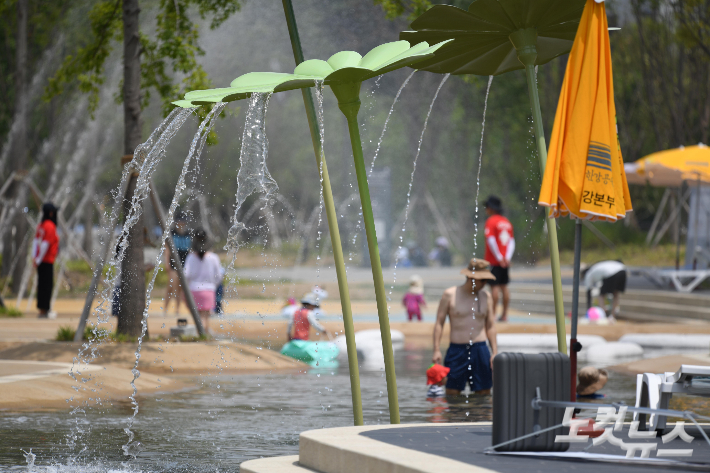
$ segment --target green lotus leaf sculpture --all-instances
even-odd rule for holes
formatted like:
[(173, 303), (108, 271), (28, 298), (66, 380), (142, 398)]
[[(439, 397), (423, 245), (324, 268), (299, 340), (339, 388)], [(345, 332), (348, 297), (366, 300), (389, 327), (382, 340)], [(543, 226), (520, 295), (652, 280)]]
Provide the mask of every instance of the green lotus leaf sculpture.
[(296, 67), (293, 73), (254, 72), (245, 74), (233, 80), (229, 87), (188, 92), (183, 100), (172, 102), (177, 106), (187, 108), (210, 103), (227, 102), (248, 98), (253, 93), (279, 92), (307, 87), (313, 87), (316, 81), (323, 81), (325, 85), (339, 85), (362, 82), (369, 79), (406, 66), (412, 66), (426, 59), (432, 58), (434, 54), (447, 40), (431, 46), (426, 42), (419, 42), (412, 47), (406, 39), (383, 44), (374, 48), (364, 56), (352, 51), (342, 51), (335, 54), (326, 61), (315, 59), (305, 61)]
[(537, 65), (545, 64), (555, 58), (570, 51), (586, 1), (582, 0), (477, 0), (470, 4), (468, 11), (453, 6), (436, 5), (417, 18), (411, 25), (412, 31), (401, 32), (399, 38), (413, 42), (426, 41), (430, 43), (453, 39), (455, 40), (439, 50), (434, 57), (417, 64), (417, 69), (440, 73), (488, 75), (497, 75), (524, 67), (518, 58), (515, 32), (523, 30), (534, 29), (536, 33)]

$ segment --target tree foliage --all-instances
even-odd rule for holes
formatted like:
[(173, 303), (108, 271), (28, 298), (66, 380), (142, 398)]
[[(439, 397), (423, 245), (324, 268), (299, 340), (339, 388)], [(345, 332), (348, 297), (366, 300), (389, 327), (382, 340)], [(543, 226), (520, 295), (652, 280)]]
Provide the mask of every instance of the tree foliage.
[[(201, 20), (211, 17), (210, 28), (216, 28), (242, 6), (238, 0), (160, 0), (157, 4), (157, 13), (155, 17), (155, 35), (141, 33), (141, 85), (143, 93), (142, 100), (144, 107), (148, 102), (154, 89), (162, 99), (164, 115), (172, 109), (170, 102), (188, 90), (202, 89), (212, 86), (197, 58), (205, 53), (199, 45), (199, 25), (191, 18), (195, 11)], [(51, 98), (63, 92), (68, 86), (76, 81), (80, 91), (90, 95), (90, 110), (95, 111), (99, 97), (99, 90), (104, 81), (104, 67), (117, 42), (122, 39), (122, 0), (101, 0), (92, 2), (88, 16), (91, 29), (85, 41), (72, 53), (66, 56), (62, 65), (50, 81), (46, 93), (46, 98)]]
[(676, 17), (679, 23), (678, 34), (679, 38), (689, 47), (697, 47), (710, 57), (710, 0), (676, 0), (671, 2)]
[[(15, 97), (16, 46), (15, 37), (17, 18), (17, 5), (15, 0), (1, 0), (0, 5), (0, 36), (3, 40), (3, 46), (0, 50), (0, 135), (4, 135), (9, 128), (14, 113)], [(28, 23), (28, 65), (31, 75), (44, 52), (57, 38), (57, 34), (62, 28), (62, 19), (71, 3), (71, 0), (54, 0), (50, 2), (29, 2)]]
[(453, 0), (433, 2), (430, 0), (373, 0), (376, 5), (380, 5), (384, 11), (387, 19), (393, 19), (404, 16), (410, 21), (415, 19), (435, 4), (445, 4), (455, 6), (462, 9), (467, 10), (472, 0)]

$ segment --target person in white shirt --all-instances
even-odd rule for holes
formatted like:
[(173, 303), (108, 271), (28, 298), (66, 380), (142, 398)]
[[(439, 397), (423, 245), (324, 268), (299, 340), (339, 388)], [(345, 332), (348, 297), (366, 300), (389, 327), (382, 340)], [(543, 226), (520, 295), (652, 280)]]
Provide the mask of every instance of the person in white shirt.
[(620, 303), (619, 294), (625, 292), (627, 275), (626, 266), (620, 261), (607, 260), (595, 263), (582, 271), (585, 286), (587, 290), (587, 295), (588, 309), (592, 306), (594, 298), (600, 297), (600, 306), (605, 308), (603, 297), (610, 294), (613, 296), (611, 315), (614, 317), (618, 316)]
[(206, 232), (200, 229), (195, 232), (192, 244), (192, 251), (187, 257), (184, 269), (189, 288), (192, 294), (203, 325), (206, 331), (209, 329), (209, 317), (216, 305), (216, 290), (223, 277), (223, 270), (219, 258), (215, 253), (208, 251), (209, 245)]

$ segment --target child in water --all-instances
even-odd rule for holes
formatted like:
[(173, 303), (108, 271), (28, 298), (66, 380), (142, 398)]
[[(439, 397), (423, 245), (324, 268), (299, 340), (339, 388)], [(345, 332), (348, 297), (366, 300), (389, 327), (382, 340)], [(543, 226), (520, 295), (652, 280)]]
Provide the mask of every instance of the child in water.
[(421, 315), (421, 308), (422, 306), (426, 307), (426, 303), (423, 296), (424, 289), (423, 288), (423, 282), (420, 276), (413, 275), (410, 281), (410, 286), (407, 293), (403, 297), (402, 303), (405, 307), (407, 312), (408, 320), (412, 321), (415, 316), (419, 322), (422, 320)]
[(598, 392), (600, 390), (604, 387), (608, 380), (608, 371), (599, 368), (588, 366), (581, 369), (578, 374), (577, 395), (577, 399), (600, 399), (605, 397), (605, 395)]
[(445, 397), (445, 386), (450, 368), (444, 366), (439, 364), (433, 364), (426, 370), (427, 378), (427, 384), (429, 388), (427, 392), (427, 398)]

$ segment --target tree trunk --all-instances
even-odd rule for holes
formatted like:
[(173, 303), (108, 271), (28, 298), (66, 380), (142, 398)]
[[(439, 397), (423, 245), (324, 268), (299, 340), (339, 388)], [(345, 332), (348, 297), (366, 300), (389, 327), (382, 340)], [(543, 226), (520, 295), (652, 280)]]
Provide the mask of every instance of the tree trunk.
[[(125, 334), (132, 337), (138, 337), (141, 333), (141, 325), (142, 315), (145, 305), (145, 273), (143, 253), (143, 230), (142, 217), (132, 228), (127, 235), (128, 244), (121, 267), (118, 320), (117, 329), (118, 334)], [(131, 207), (131, 198), (136, 189), (137, 175), (133, 174), (130, 178), (123, 204), (123, 216), (128, 215)]]
[[(123, 0), (124, 54), (123, 100), (124, 106), (124, 152), (130, 156), (141, 142), (140, 60), (139, 16), (140, 10), (138, 0)], [(117, 332), (134, 337), (140, 335), (142, 315), (145, 305), (145, 271), (143, 257), (144, 224), (142, 214), (128, 234), (128, 246), (122, 264), (122, 271), (120, 280), (121, 288), (119, 297), (120, 309), (119, 307)], [(137, 175), (131, 175), (123, 205), (124, 218), (129, 214), (131, 202), (137, 183)]]
[[(14, 118), (16, 125), (14, 138), (9, 163), (9, 172), (22, 170), (25, 166), (27, 154), (27, 96), (26, 92), (27, 72), (27, 34), (28, 0), (18, 0), (17, 7), (16, 52), (15, 90), (15, 107)], [(21, 192), (21, 185), (16, 181), (8, 188), (7, 196), (11, 202), (18, 198), (18, 208), (10, 224), (14, 227), (14, 231), (7, 231), (3, 249), (3, 261), (7, 263), (2, 266), (2, 275), (12, 277), (12, 290), (15, 294), (19, 289), (26, 262), (24, 255), (18, 258), (13, 274), (9, 275), (11, 263), (17, 252), (25, 251), (26, 247), (22, 243), (29, 228), (23, 210), (25, 206), (26, 192)]]

